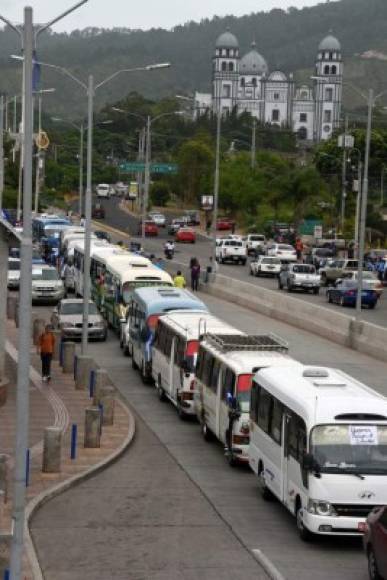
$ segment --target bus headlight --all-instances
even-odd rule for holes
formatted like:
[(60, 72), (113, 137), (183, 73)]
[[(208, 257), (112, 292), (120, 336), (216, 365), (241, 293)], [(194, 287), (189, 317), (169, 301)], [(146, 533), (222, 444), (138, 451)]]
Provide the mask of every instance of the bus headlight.
[(332, 505), (328, 502), (323, 500), (319, 500), (309, 499), (308, 504), (308, 512), (316, 515), (323, 516), (333, 516), (337, 515)]

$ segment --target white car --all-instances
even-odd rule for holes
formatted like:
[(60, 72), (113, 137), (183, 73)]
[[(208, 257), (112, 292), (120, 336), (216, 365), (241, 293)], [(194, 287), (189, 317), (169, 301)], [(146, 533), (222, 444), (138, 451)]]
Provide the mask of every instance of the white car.
[(247, 260), (247, 253), (245, 244), (241, 241), (236, 240), (232, 239), (223, 239), (219, 242), (220, 243), (216, 242), (216, 260), (222, 264), (228, 261), (235, 263), (240, 263), (245, 265)]
[(32, 289), (31, 294), (33, 303), (42, 302), (58, 303), (64, 296), (65, 291), (63, 282), (59, 277), (57, 271), (53, 266), (43, 265), (37, 265), (32, 267)]
[(261, 234), (250, 234), (246, 236), (245, 241), (247, 249), (248, 254), (253, 253), (258, 249), (263, 249), (265, 245), (266, 241), (265, 235)]
[(96, 190), (97, 197), (102, 198), (109, 198), (110, 196), (110, 186), (111, 185), (102, 183), (97, 185)]
[(281, 243), (276, 243), (268, 245), (267, 250), (267, 256), (279, 257), (282, 262), (297, 262), (297, 256), (296, 251), (294, 247), (290, 245)]
[(7, 285), (9, 289), (18, 289), (20, 285), (20, 258), (8, 257), (8, 262)]
[(256, 260), (252, 261), (250, 264), (250, 274), (257, 277), (262, 276), (278, 276), (280, 272), (281, 268), (281, 262), (280, 258), (268, 256), (261, 256)]
[(166, 216), (160, 213), (152, 212), (147, 215), (149, 215), (149, 219), (155, 222), (158, 227), (165, 227), (166, 225)]

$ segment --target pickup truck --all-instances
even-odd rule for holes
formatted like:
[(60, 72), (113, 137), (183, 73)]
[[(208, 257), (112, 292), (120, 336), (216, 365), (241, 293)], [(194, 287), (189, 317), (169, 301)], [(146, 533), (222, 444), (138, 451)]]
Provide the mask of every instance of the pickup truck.
[(278, 284), (280, 291), (285, 287), (289, 293), (296, 289), (301, 289), (307, 292), (311, 290), (314, 294), (318, 294), (320, 289), (320, 275), (316, 273), (316, 270), (314, 266), (309, 264), (299, 264), (297, 263), (293, 264), (283, 264), (279, 275)]
[(247, 252), (245, 244), (241, 241), (233, 239), (221, 239), (216, 241), (216, 260), (222, 264), (228, 261), (235, 263), (240, 263), (245, 265), (247, 260)]
[(358, 268), (358, 260), (352, 259), (335, 259), (328, 262), (319, 272), (321, 276), (321, 283), (326, 286), (330, 284), (334, 284), (338, 278), (343, 278), (347, 272), (356, 271)]
[(266, 241), (265, 236), (262, 234), (248, 234), (244, 240), (246, 244), (247, 252), (248, 254), (253, 253), (254, 253), (258, 250), (262, 250), (263, 251)]
[(332, 247), (333, 243), (337, 250), (338, 249), (345, 249), (346, 245), (346, 241), (344, 237), (340, 236), (335, 236), (337, 237), (324, 237), (320, 239), (316, 239), (315, 242), (315, 246), (320, 248), (327, 247)]

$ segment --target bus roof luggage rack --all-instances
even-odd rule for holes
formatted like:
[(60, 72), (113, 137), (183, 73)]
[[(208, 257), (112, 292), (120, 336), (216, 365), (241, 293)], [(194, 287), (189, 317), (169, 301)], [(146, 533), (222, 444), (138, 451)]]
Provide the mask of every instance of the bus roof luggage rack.
[(212, 334), (210, 333), (205, 336), (205, 340), (209, 342), (217, 348), (223, 351), (268, 351), (287, 352), (289, 348), (287, 342), (281, 338), (271, 333), (264, 335), (234, 335)]

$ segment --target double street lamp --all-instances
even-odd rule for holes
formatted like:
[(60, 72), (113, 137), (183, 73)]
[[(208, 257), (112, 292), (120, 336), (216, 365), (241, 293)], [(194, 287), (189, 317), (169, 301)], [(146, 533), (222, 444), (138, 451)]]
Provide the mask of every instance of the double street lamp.
[[(88, 328), (90, 293), (90, 260), (91, 238), (91, 219), (92, 197), (92, 161), (93, 139), (94, 99), (96, 91), (122, 73), (129, 73), (143, 71), (151, 71), (170, 67), (170, 63), (164, 63), (154, 64), (126, 69), (120, 69), (107, 77), (99, 83), (95, 84), (93, 75), (89, 75), (87, 83), (77, 77), (67, 69), (61, 66), (43, 62), (38, 62), (39, 65), (57, 70), (71, 79), (85, 91), (88, 99), (87, 122), (87, 150), (86, 173), (85, 216), (85, 234), (84, 267), (83, 310), (82, 337), (81, 351), (84, 356), (88, 348)], [(23, 60), (25, 57), (13, 56), (19, 60)]]
[(151, 159), (151, 129), (154, 122), (164, 117), (176, 115), (184, 115), (184, 111), (177, 111), (162, 113), (152, 118), (149, 114), (147, 117), (115, 107), (111, 107), (113, 111), (141, 119), (145, 126), (146, 141), (145, 152), (145, 174), (144, 193), (142, 203), (142, 219), (141, 236), (144, 243), (145, 237), (145, 225), (146, 217), (149, 201), (150, 175)]

